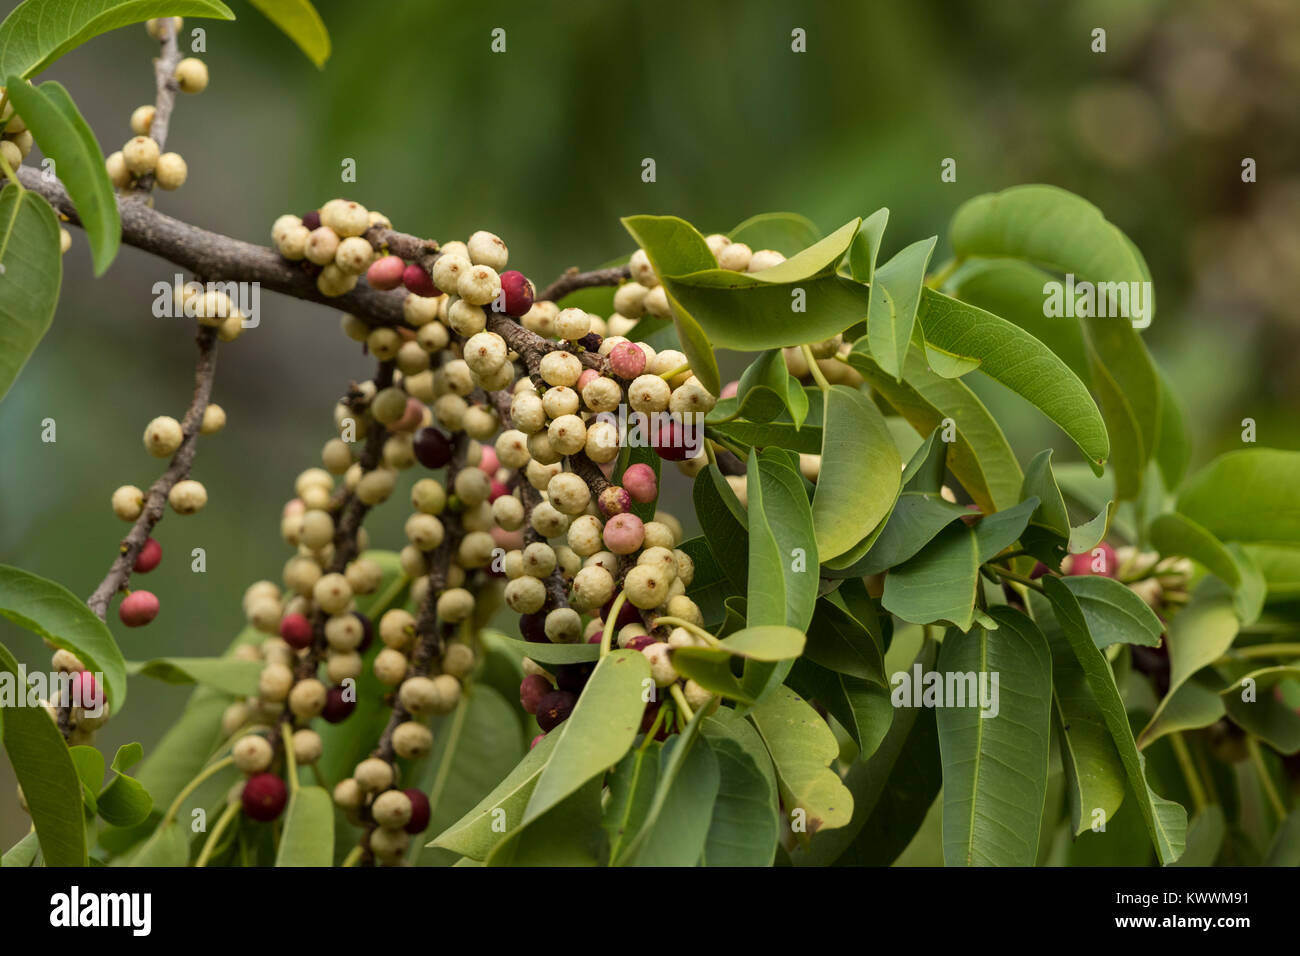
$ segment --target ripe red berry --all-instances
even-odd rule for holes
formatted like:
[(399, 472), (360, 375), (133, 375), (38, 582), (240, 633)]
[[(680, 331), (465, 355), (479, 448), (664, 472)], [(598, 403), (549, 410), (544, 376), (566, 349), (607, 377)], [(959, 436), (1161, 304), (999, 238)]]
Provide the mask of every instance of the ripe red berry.
[(534, 303), (535, 291), (531, 282), (521, 273), (515, 270), (500, 273), (501, 287), (504, 299), (505, 313), (513, 317), (520, 317), (527, 313)]
[(394, 289), (403, 284), (406, 263), (397, 255), (389, 255), (381, 258), (372, 263), (366, 273), (367, 282), (373, 288), (381, 290), (389, 290)]
[(1114, 577), (1117, 572), (1117, 563), (1115, 550), (1108, 544), (1103, 542), (1091, 551), (1069, 556), (1066, 561), (1066, 568), (1065, 573), (1069, 575), (1097, 575), (1109, 577)]
[(81, 707), (86, 710), (98, 710), (103, 702), (102, 692), (93, 673), (86, 671), (81, 671), (72, 675), (70, 689), (72, 696), (71, 704)]
[(494, 478), (490, 482), (489, 502), (493, 502), (505, 495), (509, 495), (509, 488), (502, 482)]
[(700, 444), (698, 433), (698, 426), (687, 426), (680, 422), (670, 421), (653, 429), (651, 439), (655, 451), (662, 459), (670, 461), (681, 461), (691, 457), (699, 450)]
[(544, 677), (538, 674), (526, 675), (520, 685), (520, 704), (527, 713), (535, 715), (538, 711), (541, 700), (554, 689), (549, 681)]
[[(625, 601), (619, 611), (615, 624), (615, 632), (628, 624), (634, 623), (638, 624), (642, 623), (638, 609), (629, 601)], [(607, 621), (614, 599), (612, 597), (603, 607), (600, 615), (601, 619)]]
[(342, 722), (352, 714), (356, 707), (355, 692), (346, 695), (344, 685), (336, 685), (327, 690), (325, 705), (321, 715), (328, 723), (335, 724)]
[(549, 638), (545, 632), (544, 624), (546, 615), (544, 611), (540, 611), (521, 615), (520, 620), (520, 628), (522, 636), (528, 641), (536, 643), (549, 643)]
[(548, 732), (561, 723), (570, 715), (577, 700), (577, 696), (572, 692), (564, 690), (555, 690), (545, 695), (539, 703), (536, 717), (538, 724), (544, 732)]
[(639, 635), (632, 638), (626, 643), (625, 648), (631, 650), (640, 651), (657, 641), (649, 635)]
[(411, 803), (411, 817), (403, 829), (410, 834), (420, 834), (428, 827), (431, 815), (431, 805), (425, 793), (417, 788), (409, 788), (402, 791)]
[(656, 477), (653, 470), (649, 465), (642, 463), (636, 463), (628, 467), (625, 471), (622, 478), (623, 486), (637, 503), (648, 503), (654, 501), (658, 494)]
[(271, 773), (260, 773), (251, 777), (246, 781), (242, 794), (242, 805), (244, 813), (252, 819), (261, 822), (269, 822), (278, 818), (283, 811), (287, 802), (288, 795), (285, 783), (278, 775)]
[(627, 512), (630, 508), (632, 498), (628, 491), (621, 486), (610, 485), (601, 492), (597, 500), (598, 508), (605, 517), (610, 517)]
[(364, 654), (369, 648), (373, 642), (374, 634), (373, 626), (369, 617), (357, 611), (352, 611), (353, 615), (361, 622), (363, 630), (363, 636), (361, 642), (356, 649), (358, 654)]
[(292, 613), (284, 616), (281, 622), (279, 632), (281, 637), (292, 647), (299, 650), (305, 649), (311, 645), (313, 638), (311, 622), (305, 615), (298, 613)]
[(162, 551), (160, 544), (154, 538), (149, 538), (142, 547), (133, 566), (133, 571), (139, 573), (148, 573), (157, 567), (161, 561)]
[(739, 383), (736, 379), (724, 385), (719, 396), (720, 399), (735, 397), (738, 392), (738, 387)]
[(318, 210), (313, 210), (306, 213), (301, 217), (303, 225), (309, 230), (313, 230), (317, 228), (321, 225), (321, 218)]
[(425, 427), (416, 432), (414, 436), (414, 454), (421, 464), (430, 469), (435, 469), (443, 467), (450, 461), (452, 453), (451, 442), (444, 433), (433, 427)]
[(417, 295), (428, 297), (435, 297), (441, 294), (433, 282), (428, 272), (417, 264), (406, 265), (402, 275), (402, 282), (409, 291)]
[(131, 628), (146, 625), (156, 617), (161, 607), (158, 598), (149, 591), (138, 590), (129, 594), (122, 602), (119, 608), (119, 614), (123, 623)]

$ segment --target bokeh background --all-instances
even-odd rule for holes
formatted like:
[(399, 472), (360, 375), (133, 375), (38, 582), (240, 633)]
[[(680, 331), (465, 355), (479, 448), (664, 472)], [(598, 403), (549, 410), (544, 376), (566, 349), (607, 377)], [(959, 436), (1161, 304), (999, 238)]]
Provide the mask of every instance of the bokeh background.
[[(238, 22), (187, 21), (205, 28), (211, 87), (179, 102), (168, 143), (189, 161), (188, 185), (158, 198), (159, 209), (218, 232), (268, 244), (271, 221), (342, 194), (388, 214), (398, 229), (446, 241), (488, 228), (508, 241), (512, 263), (543, 285), (568, 265), (594, 266), (631, 250), (618, 217), (635, 213), (677, 213), (707, 231), (724, 231), (759, 211), (800, 211), (827, 231), (883, 205), (892, 209), (883, 255), (937, 232), (943, 261), (947, 218), (965, 198), (1024, 182), (1049, 182), (1087, 196), (1140, 245), (1154, 274), (1161, 309), (1145, 337), (1185, 403), (1196, 464), (1239, 444), (1242, 418), (1257, 420), (1261, 444), (1300, 448), (1300, 174), (1296, 92), (1300, 85), (1300, 5), (1291, 0), (939, 0), (777, 3), (754, 0), (452, 4), (441, 0), (371, 3), (318, 0), (335, 52), (320, 72), (243, 0), (229, 0)], [(88, 595), (107, 569), (124, 528), (107, 506), (112, 489), (127, 482), (147, 487), (161, 469), (139, 442), (145, 422), (184, 410), (192, 392), (192, 322), (152, 317), (153, 283), (176, 275), (171, 265), (126, 247), (106, 277), (93, 279), (84, 238), (75, 233), (54, 326), (0, 408), (0, 563), (22, 566)], [(201, 442), (195, 473), (211, 491), (200, 516), (167, 519), (156, 533), (168, 559), (149, 577), (163, 610), (151, 627), (129, 631), (109, 619), (129, 659), (218, 653), (242, 626), (239, 596), (252, 579), (277, 576), (288, 551), (278, 536), (280, 506), (332, 432), (331, 409), (350, 379), (367, 375), (371, 363), (339, 333), (337, 312), (266, 294), (260, 327), (220, 351), (214, 399), (229, 413), (227, 430)], [(45, 74), (67, 85), (108, 153), (127, 139), (132, 108), (153, 100), (152, 42), (139, 25), (91, 41)], [(139, 681), (127, 709), (98, 735), (103, 751), (138, 738), (149, 749), (176, 716), (189, 690)], [(982, 389), (1024, 462), (1047, 444), (1071, 453), (1052, 426), (993, 387)], [(7, 762), (0, 761), (0, 846), (26, 833)], [(33, 667), (47, 668), (47, 651), (27, 633), (0, 619), (0, 639)], [(375, 545), (400, 544), (404, 508), (379, 509), (370, 524)], [(665, 483), (686, 517), (686, 480), (674, 475)], [(506, 53), (490, 53), (490, 30), (506, 29)], [(1242, 158), (1257, 161), (1258, 183), (1241, 183)], [(940, 162), (957, 160), (957, 182), (940, 183)], [(191, 573), (188, 554), (205, 548), (207, 572)], [(343, 159), (356, 160), (357, 183), (339, 182)], [(657, 182), (641, 182), (642, 158), (656, 159)], [(791, 52), (792, 29), (806, 30), (807, 53)], [(1091, 52), (1093, 29), (1106, 29), (1106, 53)], [(44, 419), (55, 419), (57, 442), (41, 442)]]

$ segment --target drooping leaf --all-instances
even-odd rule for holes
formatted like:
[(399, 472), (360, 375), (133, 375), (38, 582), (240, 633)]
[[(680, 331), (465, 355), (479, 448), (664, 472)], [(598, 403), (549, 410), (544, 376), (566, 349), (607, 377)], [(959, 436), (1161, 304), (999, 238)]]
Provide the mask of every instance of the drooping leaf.
[(327, 30), (318, 12), (308, 0), (250, 0), (251, 4), (262, 13), (299, 47), (306, 56), (320, 69), (331, 54), (331, 41)]
[(98, 813), (109, 824), (121, 827), (133, 827), (145, 820), (153, 807), (153, 800), (143, 785), (125, 772), (143, 758), (143, 747), (138, 743), (131, 743), (118, 748), (110, 768), (115, 775), (98, 795)]
[(1090, 633), (1100, 650), (1114, 643), (1127, 643), (1153, 647), (1159, 646), (1164, 626), (1145, 601), (1129, 588), (1115, 579), (1098, 575), (1081, 575), (1062, 578), (1062, 582), (1074, 595), (1087, 621)]
[(770, 760), (761, 738), (747, 720), (704, 718), (700, 732), (713, 748), (720, 774), (719, 786), (703, 854), (703, 863), (707, 866), (770, 866), (778, 845), (780, 825), (776, 783)]
[(932, 237), (910, 244), (885, 263), (874, 269), (870, 287), (867, 323), (867, 337), (871, 354), (886, 373), (901, 381), (904, 362), (911, 341), (926, 270), (937, 239)]
[[(12, 706), (0, 711), (0, 736), (29, 810), (46, 864), (50, 866), (85, 866), (87, 862), (87, 841), (83, 810), (82, 787), (76, 767), (61, 734), (45, 708), (40, 706)], [(0, 670), (20, 693), (28, 690), (19, 684), (19, 664), (5, 646), (0, 644)]]
[(1070, 648), (1079, 664), (1123, 763), (1131, 794), (1135, 799), (1161, 863), (1170, 864), (1182, 854), (1185, 844), (1187, 817), (1183, 807), (1156, 794), (1147, 782), (1144, 761), (1136, 746), (1125, 709), (1108, 662), (1091, 637), (1082, 611), (1070, 590), (1055, 576), (1048, 575), (1041, 580)]
[(881, 414), (867, 396), (846, 386), (836, 384), (827, 392), (825, 400), (821, 473), (812, 504), (812, 514), (819, 558), (824, 562), (843, 554), (874, 530), (884, 520), (898, 495), (902, 462)]
[(258, 681), (263, 665), (259, 662), (223, 657), (219, 658), (160, 658), (145, 662), (128, 662), (126, 668), (129, 675), (145, 676), (170, 684), (187, 684), (194, 683), (213, 688), (224, 693), (236, 696), (256, 696)]
[(880, 246), (889, 216), (889, 209), (882, 207), (863, 220), (851, 244), (847, 262), (851, 276), (858, 281), (864, 283), (871, 283), (873, 279)]
[(23, 193), (15, 184), (6, 184), (0, 192), (0, 310), (0, 400), (4, 397), (51, 324), (58, 299), (62, 272), (59, 229), (53, 210), (43, 198), (29, 191)]
[(750, 716), (767, 745), (776, 769), (787, 812), (802, 810), (806, 816), (806, 832), (812, 834), (823, 828), (830, 829), (846, 825), (852, 817), (853, 797), (829, 766), (839, 750), (832, 732), (823, 719), (801, 698), (787, 687), (781, 687), (753, 708)]
[[(621, 219), (624, 226), (645, 252), (660, 278), (716, 268), (716, 260), (701, 235), (688, 223), (676, 217), (664, 216), (632, 216)], [(692, 314), (690, 308), (677, 301), (674, 287), (664, 281), (679, 339), (693, 372), (708, 391), (716, 396), (721, 391), (721, 382), (713, 347), (724, 343), (714, 341)]]
[(814, 517), (799, 474), (782, 462), (766, 455), (761, 458), (751, 450), (747, 471), (749, 530), (747, 612), (749, 625), (787, 625), (800, 632), (806, 629), (812, 617), (818, 589), (818, 542), (814, 534)]
[(6, 89), (15, 109), (22, 117), (46, 156), (54, 162), (58, 177), (65, 186), (89, 239), (96, 276), (102, 275), (113, 261), (120, 245), (121, 227), (116, 197), (107, 173), (102, 153), (92, 131), (63, 86), (53, 81), (32, 87), (10, 74)]
[(109, 630), (86, 605), (62, 585), (18, 568), (0, 565), (0, 615), (29, 630), (56, 646), (73, 652), (88, 670), (102, 675), (106, 698), (114, 713), (120, 713), (127, 694), (125, 662)]
[[(657, 785), (644, 828), (638, 836), (633, 852), (624, 862), (629, 865), (651, 867), (694, 866), (703, 854), (710, 829), (721, 778), (718, 760), (711, 745), (697, 733), (691, 737), (681, 734), (670, 737), (659, 754), (660, 762)], [(674, 759), (678, 749), (685, 751), (680, 759)]]
[(610, 796), (603, 812), (602, 824), (608, 835), (611, 860), (619, 858), (627, 842), (634, 838), (644, 825), (653, 802), (659, 773), (661, 744), (652, 740), (645, 746), (636, 748), (625, 756), (614, 769), (609, 779)]
[(1051, 662), (1046, 638), (1028, 617), (1008, 607), (998, 606), (989, 611), (1000, 626), (994, 633), (978, 627), (969, 636), (950, 632), (941, 648), (937, 669), (942, 675), (973, 675), (974, 682), (965, 682), (966, 701), (948, 699), (936, 714), (944, 777), (943, 838), (945, 865), (1034, 865), (1047, 786), (1050, 728)]
[(218, 0), (26, 0), (14, 9), (0, 26), (0, 75), (9, 76), (15, 74), (28, 78), (37, 74), (65, 53), (94, 37), (110, 30), (162, 16), (202, 17), (225, 20), (235, 20), (233, 12)]

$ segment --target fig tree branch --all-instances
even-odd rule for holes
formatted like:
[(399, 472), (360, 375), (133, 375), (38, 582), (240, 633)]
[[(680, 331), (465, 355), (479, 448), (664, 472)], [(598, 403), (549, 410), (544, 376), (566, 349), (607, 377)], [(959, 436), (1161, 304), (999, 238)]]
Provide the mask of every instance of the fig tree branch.
[[(169, 125), (179, 87), (175, 78), (176, 68), (182, 58), (173, 20), (165, 17), (160, 23), (160, 55), (154, 62), (156, 86), (155, 112), (148, 133), (156, 141), (160, 152), (164, 149), (169, 129)], [(151, 193), (156, 178), (152, 172), (139, 179), (132, 196), (140, 202)]]

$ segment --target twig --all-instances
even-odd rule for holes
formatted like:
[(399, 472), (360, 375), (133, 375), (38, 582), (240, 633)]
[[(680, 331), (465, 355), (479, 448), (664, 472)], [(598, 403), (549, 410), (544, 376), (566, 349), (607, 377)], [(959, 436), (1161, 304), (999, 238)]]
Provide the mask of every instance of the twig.
[[(169, 125), (179, 87), (175, 78), (176, 68), (182, 57), (174, 27), (174, 20), (165, 17), (160, 24), (160, 55), (154, 62), (156, 86), (155, 112), (149, 133), (157, 144), (160, 152), (164, 149), (169, 129)], [(138, 201), (146, 199), (154, 187), (155, 175), (151, 171), (137, 182), (130, 196)]]
[(575, 267), (568, 270), (537, 295), (537, 300), (557, 302), (569, 293), (585, 288), (618, 285), (621, 281), (630, 277), (630, 270), (628, 265), (610, 268), (579, 272)]

